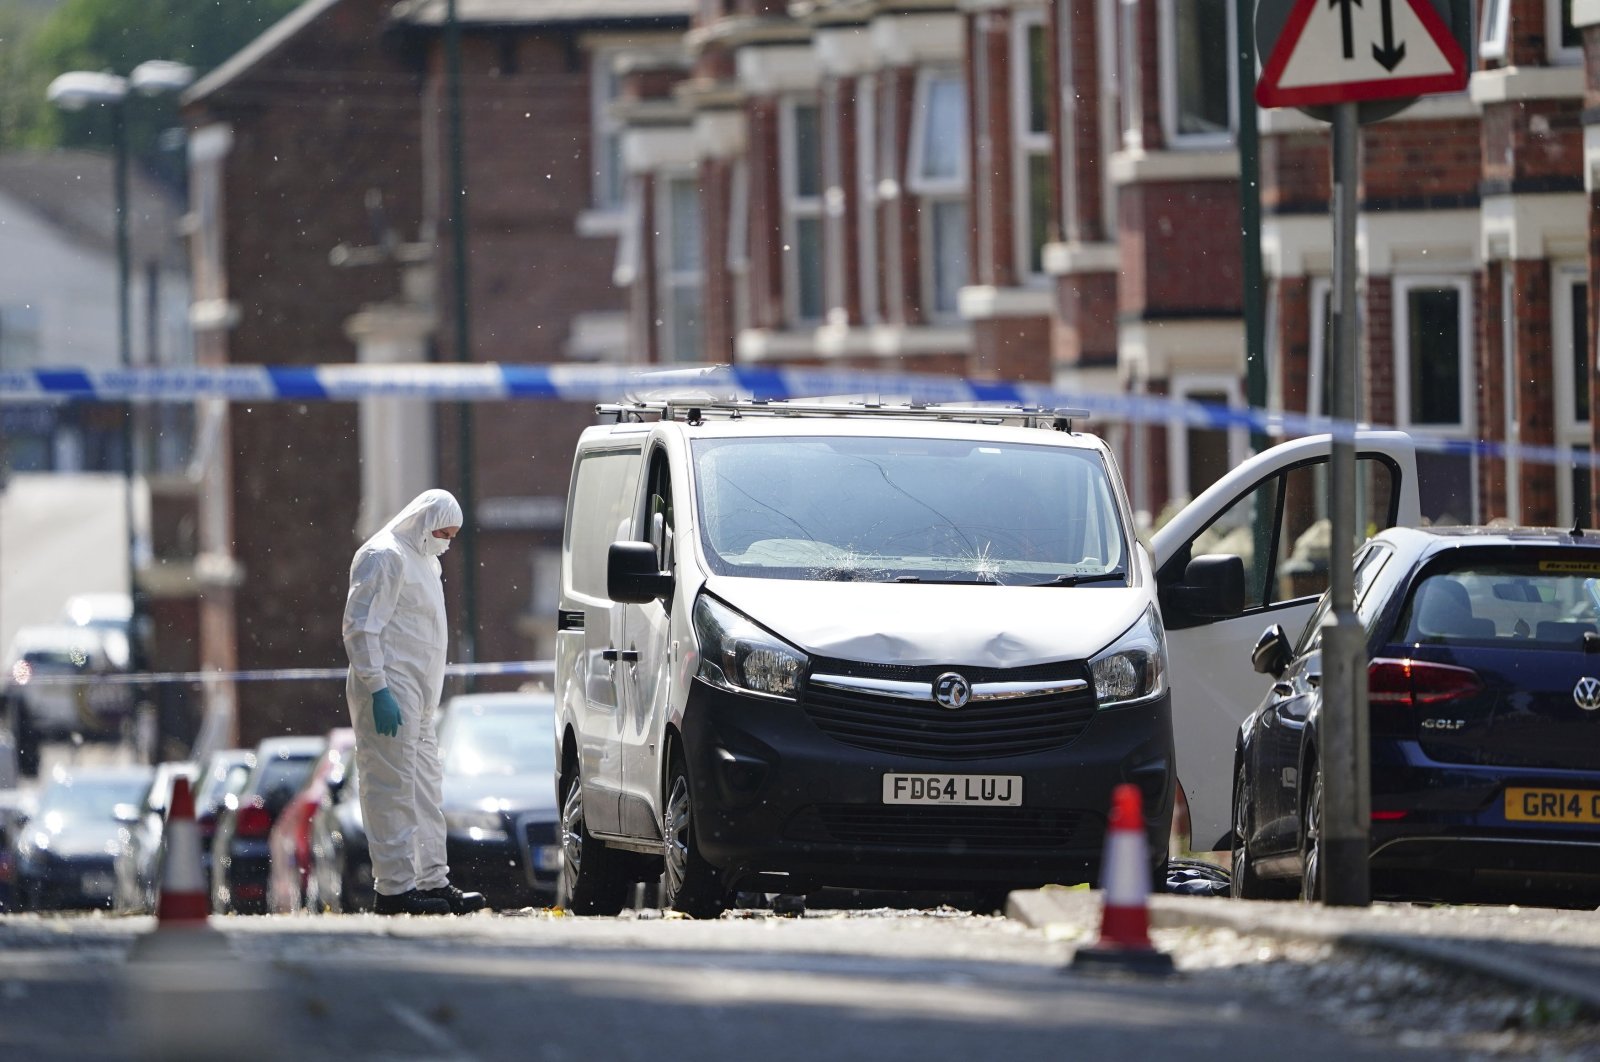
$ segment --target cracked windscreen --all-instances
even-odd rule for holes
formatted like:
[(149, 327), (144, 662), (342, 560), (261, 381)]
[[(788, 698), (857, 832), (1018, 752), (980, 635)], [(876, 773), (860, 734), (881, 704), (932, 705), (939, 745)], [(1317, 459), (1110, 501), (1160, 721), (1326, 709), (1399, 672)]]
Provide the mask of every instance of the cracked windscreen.
[(698, 440), (693, 443), (702, 544), (713, 572), (723, 575), (783, 579), (1063, 586), (1127, 586), (1127, 549), (1113, 489), (1099, 452), (1052, 446), (949, 440), (810, 436)]

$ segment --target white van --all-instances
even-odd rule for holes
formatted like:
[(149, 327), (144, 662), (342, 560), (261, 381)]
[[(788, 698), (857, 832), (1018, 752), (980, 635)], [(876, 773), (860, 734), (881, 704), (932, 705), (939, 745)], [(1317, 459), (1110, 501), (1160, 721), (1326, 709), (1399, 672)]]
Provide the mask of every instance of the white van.
[(1251, 536), (1286, 510), (1288, 462), (1246, 484), (1233, 474), (1242, 502), (1209, 493), (1212, 517), (1155, 557), (1139, 543), (1117, 462), (1099, 437), (1073, 431), (1067, 411), (670, 401), (646, 407), (601, 407), (619, 422), (586, 430), (578, 445), (566, 514), (556, 671), (558, 776), (564, 834), (563, 903), (580, 914), (617, 911), (631, 882), (662, 877), (665, 903), (695, 916), (715, 915), (737, 889), (799, 893), (823, 886), (971, 890), (996, 896), (1011, 888), (1097, 879), (1111, 788), (1130, 781), (1143, 791), (1155, 873), (1164, 859), (1177, 787), (1169, 648), (1162, 612), (1201, 632), (1246, 618), (1250, 626), (1220, 658), (1249, 687), (1222, 728), (1225, 743), (1261, 695), (1248, 655), (1265, 613), (1287, 606), (1272, 589), (1273, 547), (1205, 555), (1246, 514)]

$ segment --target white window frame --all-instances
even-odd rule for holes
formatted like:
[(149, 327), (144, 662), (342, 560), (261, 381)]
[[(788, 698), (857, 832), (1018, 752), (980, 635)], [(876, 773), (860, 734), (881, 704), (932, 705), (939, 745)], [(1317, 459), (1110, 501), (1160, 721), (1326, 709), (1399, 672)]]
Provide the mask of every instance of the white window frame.
[(1441, 435), (1455, 437), (1470, 437), (1474, 426), (1472, 340), (1473, 289), (1471, 276), (1458, 274), (1402, 275), (1393, 277), (1393, 327), (1395, 419), (1397, 427), (1412, 427), (1410, 403), (1409, 294), (1416, 289), (1455, 288), (1459, 294), (1458, 354), (1460, 386), (1460, 423), (1415, 425)]
[(1232, 146), (1239, 124), (1239, 102), (1237, 96), (1237, 42), (1235, 0), (1226, 0), (1226, 32), (1228, 44), (1228, 128), (1226, 132), (1202, 133), (1179, 133), (1177, 128), (1179, 108), (1177, 77), (1176, 4), (1199, 0), (1162, 0), (1158, 9), (1158, 27), (1162, 122), (1165, 145), (1171, 149), (1209, 149)]
[(878, 123), (878, 99), (876, 78), (871, 74), (862, 74), (855, 79), (856, 105), (857, 169), (858, 205), (857, 210), (858, 266), (860, 281), (859, 293), (863, 322), (871, 324), (879, 322), (879, 264), (877, 258), (878, 234), (878, 148), (876, 139)]
[[(1575, 343), (1572, 325), (1572, 314), (1575, 307), (1575, 287), (1588, 281), (1586, 265), (1580, 263), (1557, 263), (1552, 266), (1551, 310), (1552, 314), (1552, 349), (1554, 357), (1553, 396), (1556, 406), (1556, 445), (1568, 458), (1568, 463), (1557, 467), (1557, 519), (1562, 524), (1570, 527), (1574, 512), (1572, 455), (1576, 451), (1587, 450), (1590, 444), (1591, 420), (1577, 420), (1573, 413), (1578, 388), (1587, 382), (1577, 380), (1571, 356)], [(1588, 342), (1590, 359), (1594, 356), (1595, 345), (1591, 336)]]
[[(1040, 32), (1047, 60), (1050, 43), (1043, 8), (1017, 10), (1012, 23), (1012, 67), (1013, 183), (1016, 262), (1017, 275), (1030, 285), (1041, 286), (1048, 282), (1048, 276), (1044, 271), (1041, 251), (1039, 268), (1035, 269), (1031, 260), (1031, 202), (1030, 165), (1034, 157), (1051, 158), (1048, 111), (1055, 101), (1050, 94), (1047, 72), (1045, 76), (1046, 129), (1036, 133), (1029, 129), (1031, 102), (1029, 32), (1035, 28)], [(1049, 210), (1047, 207), (1045, 243), (1049, 243), (1048, 230)]]
[[(1173, 400), (1186, 401), (1196, 394), (1225, 394), (1229, 408), (1243, 408), (1244, 398), (1241, 382), (1237, 376), (1212, 373), (1174, 374), (1169, 381), (1169, 395)], [(1190, 425), (1174, 423), (1167, 433), (1169, 480), (1169, 497), (1194, 497), (1188, 469)], [(1236, 467), (1245, 461), (1249, 453), (1248, 431), (1241, 427), (1228, 428), (1228, 453), (1231, 465)]]
[[(655, 211), (657, 226), (655, 235), (658, 326), (659, 349), (662, 363), (696, 363), (703, 359), (704, 349), (685, 351), (676, 349), (678, 303), (672, 295), (680, 289), (691, 288), (699, 291), (703, 304), (705, 268), (703, 247), (698, 251), (699, 269), (674, 269), (672, 249), (678, 217), (672, 206), (672, 192), (674, 183), (687, 182), (694, 186), (703, 219), (704, 191), (698, 185), (698, 173), (685, 169), (658, 170), (655, 185)], [(705, 341), (703, 305), (699, 320), (700, 342)], [(696, 239), (701, 237), (700, 227), (696, 227)]]
[[(802, 316), (800, 304), (800, 277), (799, 220), (816, 219), (819, 241), (825, 241), (823, 207), (823, 187), (822, 158), (818, 158), (818, 195), (802, 197), (798, 192), (796, 108), (808, 105), (818, 110), (819, 153), (821, 148), (822, 107), (816, 96), (807, 93), (783, 96), (780, 108), (780, 172), (783, 207), (782, 215), (784, 300), (786, 320), (793, 326), (813, 326), (822, 324), (827, 312), (827, 295), (825, 279), (818, 292), (821, 303), (817, 314)], [(819, 259), (824, 248), (818, 247)]]
[(818, 118), (820, 183), (823, 212), (822, 250), (824, 266), (823, 277), (823, 318), (831, 324), (846, 324), (848, 319), (847, 263), (851, 252), (846, 243), (847, 176), (843, 169), (842, 143), (844, 131), (839, 112), (844, 85), (843, 79), (834, 78), (821, 95)]
[(1321, 379), (1331, 363), (1330, 350), (1332, 339), (1331, 321), (1319, 312), (1321, 304), (1326, 298), (1332, 311), (1333, 283), (1331, 276), (1315, 276), (1310, 279), (1308, 304), (1310, 348), (1308, 354), (1306, 387), (1306, 410), (1309, 417), (1332, 417), (1332, 410), (1323, 408)]
[[(1545, 0), (1545, 34), (1547, 59), (1552, 65), (1567, 66), (1576, 66), (1584, 63), (1582, 46), (1563, 47), (1561, 43), (1562, 33), (1562, 0)], [(1508, 5), (1511, 0), (1504, 0)]]
[[(958, 67), (930, 66), (919, 69), (915, 89), (910, 149), (906, 184), (920, 199), (918, 234), (921, 265), (922, 306), (925, 317), (933, 323), (953, 323), (961, 320), (958, 305), (940, 308), (936, 303), (936, 266), (933, 240), (935, 208), (936, 203), (962, 203), (968, 211), (967, 224), (969, 231), (972, 224), (971, 205), (967, 196), (969, 146), (965, 139), (970, 135), (965, 113), (959, 125), (963, 141), (957, 154), (957, 175), (932, 179), (923, 176), (924, 144), (929, 111), (928, 98), (931, 84), (937, 79), (953, 79), (962, 89), (964, 110), (970, 113), (971, 100), (966, 99), (966, 84)], [(967, 264), (968, 280), (971, 275), (970, 256)]]
[(1139, 49), (1138, 0), (1112, 0), (1117, 6), (1118, 61), (1115, 65), (1121, 82), (1121, 90), (1118, 96), (1118, 116), (1124, 150), (1137, 152), (1143, 150), (1143, 102), (1141, 96), (1143, 73)]
[[(590, 201), (592, 209), (603, 214), (616, 215), (622, 213), (627, 197), (626, 171), (613, 175), (609, 171), (612, 163), (622, 168), (620, 152), (615, 160), (603, 149), (609, 136), (621, 134), (624, 124), (613, 112), (612, 106), (620, 90), (620, 78), (615, 69), (615, 61), (626, 49), (614, 46), (603, 46), (592, 49), (590, 62), (591, 144), (592, 159)], [(616, 201), (608, 201), (604, 193), (614, 177), (619, 191)]]
[(1501, 279), (1501, 337), (1504, 428), (1504, 438), (1512, 449), (1505, 462), (1507, 515), (1513, 523), (1521, 523), (1520, 479), (1522, 458), (1515, 448), (1521, 445), (1521, 433), (1514, 346), (1515, 338), (1515, 326), (1511, 309), (1514, 292), (1514, 280), (1511, 261), (1502, 262)]
[(747, 157), (742, 155), (732, 161), (729, 178), (728, 220), (726, 257), (733, 308), (733, 326), (736, 334), (750, 327), (749, 250), (749, 167)]
[(1482, 21), (1478, 43), (1479, 57), (1486, 59), (1504, 60), (1507, 52), (1509, 9), (1513, 0), (1483, 0), (1481, 7)]

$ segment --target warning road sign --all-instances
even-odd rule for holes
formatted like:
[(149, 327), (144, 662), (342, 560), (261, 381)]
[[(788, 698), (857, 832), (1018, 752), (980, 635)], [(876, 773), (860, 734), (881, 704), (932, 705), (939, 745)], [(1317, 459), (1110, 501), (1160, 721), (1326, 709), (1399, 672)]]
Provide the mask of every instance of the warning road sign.
[(1256, 101), (1263, 107), (1322, 105), (1392, 98), (1461, 90), (1466, 85), (1468, 70), (1462, 48), (1429, 0), (1296, 0), (1257, 82)]

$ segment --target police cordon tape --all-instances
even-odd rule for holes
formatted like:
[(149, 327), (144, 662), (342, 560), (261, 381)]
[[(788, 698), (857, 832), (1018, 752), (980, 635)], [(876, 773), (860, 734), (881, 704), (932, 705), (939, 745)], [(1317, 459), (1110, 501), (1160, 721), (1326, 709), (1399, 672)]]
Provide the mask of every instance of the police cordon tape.
[[(650, 370), (614, 365), (334, 364), (311, 366), (235, 366), (101, 370), (58, 368), (0, 372), (0, 403), (61, 401), (174, 402), (210, 399), (250, 402), (350, 401), (386, 397), (447, 401), (545, 400), (623, 402), (638, 398), (703, 397), (709, 402), (737, 397), (770, 401), (865, 395), (928, 404), (998, 403), (1042, 409), (1076, 408), (1098, 421), (1152, 424), (1179, 424), (1201, 429), (1239, 429), (1281, 438), (1326, 433), (1348, 439), (1355, 430), (1394, 426), (1354, 423), (1266, 409), (1227, 406), (1145, 394), (1064, 391), (1045, 384), (912, 373), (883, 373), (852, 369), (713, 365)], [(1469, 457), (1518, 459), (1534, 463), (1600, 468), (1600, 452), (1472, 439), (1407, 426), (1420, 451)]]
[[(18, 677), (15, 667), (10, 677), (11, 684), (18, 686), (34, 685), (43, 686), (97, 684), (126, 685), (203, 683), (220, 681), (243, 682), (266, 681), (345, 680), (349, 669), (342, 667), (324, 668), (264, 669), (229, 671), (156, 672), (147, 673), (95, 672), (68, 674), (27, 675), (25, 680)], [(445, 665), (446, 676), (492, 676), (517, 675), (548, 678), (554, 675), (554, 661), (511, 661)]]

